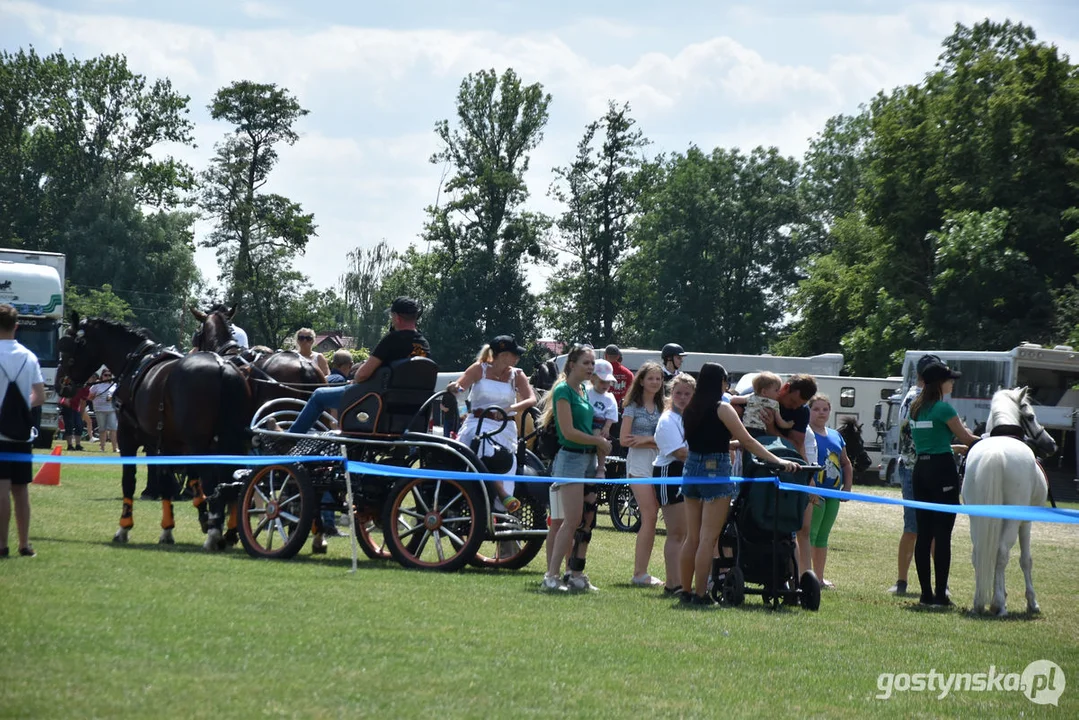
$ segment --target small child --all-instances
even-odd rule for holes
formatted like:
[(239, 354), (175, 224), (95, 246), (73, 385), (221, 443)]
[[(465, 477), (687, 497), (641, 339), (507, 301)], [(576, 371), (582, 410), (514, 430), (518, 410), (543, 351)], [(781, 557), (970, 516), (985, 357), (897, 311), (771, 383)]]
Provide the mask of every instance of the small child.
[[(609, 440), (611, 426), (618, 420), (618, 404), (610, 389), (616, 379), (610, 362), (601, 359), (595, 362), (594, 372), (591, 378), (591, 386), (587, 393), (589, 402), (592, 406), (594, 411), (593, 422), (593, 433)], [(605, 478), (605, 468), (606, 454), (597, 453), (597, 465), (596, 478)]]
[(780, 417), (780, 407), (778, 401), (778, 394), (783, 382), (779, 376), (770, 372), (760, 372), (754, 377), (752, 382), (753, 394), (748, 396), (736, 396), (731, 399), (733, 405), (744, 404), (744, 411), (742, 421), (752, 437), (756, 438), (767, 434), (767, 429), (762, 416), (762, 411), (766, 409), (773, 411), (776, 428), (785, 429), (793, 428), (793, 422), (784, 420)]

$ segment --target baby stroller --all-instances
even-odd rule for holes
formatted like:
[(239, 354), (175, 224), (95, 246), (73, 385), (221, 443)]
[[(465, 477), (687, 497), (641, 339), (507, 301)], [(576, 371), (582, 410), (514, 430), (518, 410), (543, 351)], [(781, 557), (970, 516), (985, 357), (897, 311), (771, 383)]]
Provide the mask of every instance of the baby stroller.
[[(799, 572), (794, 535), (801, 527), (809, 495), (803, 492), (778, 490), (772, 483), (754, 482), (742, 484), (719, 540), (719, 557), (713, 561), (711, 593), (714, 600), (736, 606), (742, 604), (747, 593), (762, 595), (765, 604), (777, 609), (781, 598), (784, 604), (800, 604), (808, 610), (818, 611), (820, 602), (820, 584), (813, 572)], [(759, 440), (773, 454), (783, 459), (794, 460), (805, 467), (794, 473), (784, 473), (746, 453), (743, 471), (745, 477), (779, 476), (781, 482), (806, 486), (820, 467), (806, 465), (796, 450), (777, 437), (763, 437)], [(746, 589), (746, 583), (760, 585), (761, 589)]]

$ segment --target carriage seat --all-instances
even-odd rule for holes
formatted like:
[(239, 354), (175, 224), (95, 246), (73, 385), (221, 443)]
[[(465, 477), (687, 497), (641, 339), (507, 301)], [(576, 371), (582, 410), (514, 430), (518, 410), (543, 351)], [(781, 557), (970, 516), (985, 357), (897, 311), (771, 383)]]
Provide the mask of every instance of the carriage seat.
[(438, 364), (428, 358), (414, 357), (392, 363), (387, 367), (380, 367), (367, 382), (348, 386), (340, 406), (340, 427), (342, 433), (356, 435), (399, 435), (407, 431), (422, 432), (427, 429), (427, 417), (422, 415), (410, 423), (423, 404), (434, 394), (438, 370)]

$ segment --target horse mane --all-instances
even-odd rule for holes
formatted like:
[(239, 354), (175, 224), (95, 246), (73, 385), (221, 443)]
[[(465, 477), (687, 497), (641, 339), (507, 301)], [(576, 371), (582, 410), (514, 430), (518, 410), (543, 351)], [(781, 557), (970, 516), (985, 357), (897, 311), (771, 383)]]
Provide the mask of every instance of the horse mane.
[[(140, 327), (127, 322), (116, 321), (108, 318), (100, 317), (85, 318), (85, 323), (92, 323), (104, 329), (123, 332), (133, 334), (142, 339), (149, 340), (156, 343), (157, 341), (146, 328)], [(73, 330), (77, 331), (77, 326), (72, 326)]]

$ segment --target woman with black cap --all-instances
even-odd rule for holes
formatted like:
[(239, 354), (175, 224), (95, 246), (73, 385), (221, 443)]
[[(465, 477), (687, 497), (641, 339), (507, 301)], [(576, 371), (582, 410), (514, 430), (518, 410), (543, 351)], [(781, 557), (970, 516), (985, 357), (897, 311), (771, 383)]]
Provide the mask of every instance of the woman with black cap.
[[(515, 417), (534, 405), (536, 398), (526, 376), (516, 365), (526, 349), (519, 346), (512, 335), (500, 335), (482, 348), (475, 362), (454, 382), (449, 383), (447, 391), (456, 394), (469, 390), (471, 410), (458, 433), (458, 440), (467, 445), (471, 445), (478, 431), (482, 433), (504, 425), (491, 439), (480, 441), (477, 454), (485, 461), (495, 456), (499, 447), (509, 451), (509, 467), (489, 468), (494, 472), (502, 472), (508, 475), (516, 475), (516, 457), (518, 433)], [(498, 496), (508, 512), (516, 512), (520, 507), (520, 501), (513, 496), (513, 481), (494, 482)], [(503, 425), (503, 412), (509, 419)]]
[[(913, 470), (913, 500), (945, 504), (959, 504), (960, 484), (952, 447), (953, 436), (968, 447), (978, 440), (966, 427), (954, 408), (943, 399), (952, 392), (954, 381), (962, 375), (939, 360), (932, 360), (926, 363), (919, 362), (924, 389), (910, 405), (910, 429), (917, 457)], [(951, 538), (956, 514), (918, 509), (916, 513), (917, 529), (914, 557), (921, 590), (920, 603), (924, 605), (951, 606), (948, 589), (951, 555)], [(936, 584), (934, 593), (931, 575), (931, 555)]]

